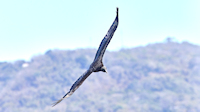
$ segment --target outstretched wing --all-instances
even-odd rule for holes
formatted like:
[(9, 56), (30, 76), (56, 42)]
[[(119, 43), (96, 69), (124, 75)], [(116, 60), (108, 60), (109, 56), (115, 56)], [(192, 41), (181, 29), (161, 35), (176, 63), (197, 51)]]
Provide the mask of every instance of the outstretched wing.
[(73, 94), (79, 87), (90, 74), (92, 73), (91, 70), (87, 70), (84, 74), (80, 76), (72, 86), (68, 93), (67, 93), (63, 96), (64, 97), (52, 104), (54, 105), (51, 106), (54, 106), (61, 102), (63, 99), (67, 98)]
[(113, 23), (108, 31), (106, 35), (101, 42), (101, 43), (96, 54), (94, 61), (98, 59), (101, 59), (102, 61), (102, 58), (109, 43), (112, 38), (112, 36), (113, 36), (116, 29), (117, 29), (118, 23), (118, 7), (117, 9), (117, 14), (115, 19)]

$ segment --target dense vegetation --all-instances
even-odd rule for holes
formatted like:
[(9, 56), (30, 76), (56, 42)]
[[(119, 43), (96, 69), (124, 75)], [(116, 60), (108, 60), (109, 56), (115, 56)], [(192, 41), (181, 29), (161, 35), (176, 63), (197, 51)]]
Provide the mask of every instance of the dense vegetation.
[(46, 111), (51, 112), (71, 112), (69, 111), (80, 112), (86, 111), (91, 112), (152, 112), (191, 112), (200, 111), (200, 50), (200, 46), (195, 45), (185, 42), (180, 43), (168, 41), (169, 42), (150, 44), (143, 47), (138, 47), (130, 49), (122, 49), (116, 52), (112, 52), (106, 51), (103, 61), (108, 70), (108, 74), (101, 72), (92, 74), (73, 95), (59, 104), (52, 108), (51, 104), (62, 97), (66, 93), (77, 78), (88, 68), (94, 57), (97, 49), (60, 50), (49, 50), (43, 55), (34, 56), (30, 62), (19, 60), (12, 63), (4, 62), (0, 62), (0, 87), (1, 91), (0, 96), (0, 112), (42, 112)]

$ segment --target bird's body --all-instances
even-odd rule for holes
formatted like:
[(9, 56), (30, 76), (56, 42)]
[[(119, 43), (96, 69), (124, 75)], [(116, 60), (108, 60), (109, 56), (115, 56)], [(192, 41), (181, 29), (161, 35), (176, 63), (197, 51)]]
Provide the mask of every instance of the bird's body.
[(76, 81), (72, 86), (70, 89), (70, 91), (63, 96), (63, 98), (54, 103), (53, 106), (54, 106), (62, 101), (63, 99), (68, 97), (72, 95), (79, 87), (92, 72), (97, 72), (101, 71), (103, 72), (107, 72), (107, 70), (105, 66), (103, 64), (102, 59), (106, 49), (109, 43), (112, 38), (112, 36), (113, 36), (116, 29), (117, 29), (118, 23), (118, 7), (117, 9), (117, 14), (115, 19), (113, 23), (108, 31), (106, 35), (103, 39), (99, 47), (93, 62), (90, 66), (88, 70), (76, 80)]

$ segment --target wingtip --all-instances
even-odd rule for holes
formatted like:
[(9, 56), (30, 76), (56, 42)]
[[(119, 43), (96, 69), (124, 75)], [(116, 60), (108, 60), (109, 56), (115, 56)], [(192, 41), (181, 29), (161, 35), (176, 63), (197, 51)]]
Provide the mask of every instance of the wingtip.
[(119, 8), (117, 6), (116, 10), (118, 11), (116, 12), (117, 14), (118, 17), (118, 12)]
[(62, 101), (64, 98), (61, 99), (52, 104), (52, 108), (53, 107)]
[(64, 97), (52, 104), (52, 108), (53, 107), (59, 103), (64, 99), (69, 97), (69, 95), (70, 97), (73, 92), (70, 94), (70, 91), (64, 95)]

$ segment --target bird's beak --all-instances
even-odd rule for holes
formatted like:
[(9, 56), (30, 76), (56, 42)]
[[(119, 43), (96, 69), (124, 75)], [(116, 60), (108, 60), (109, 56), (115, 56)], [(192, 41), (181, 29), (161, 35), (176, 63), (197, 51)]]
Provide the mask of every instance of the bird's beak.
[(106, 71), (105, 69), (106, 73), (108, 73), (107, 70)]

